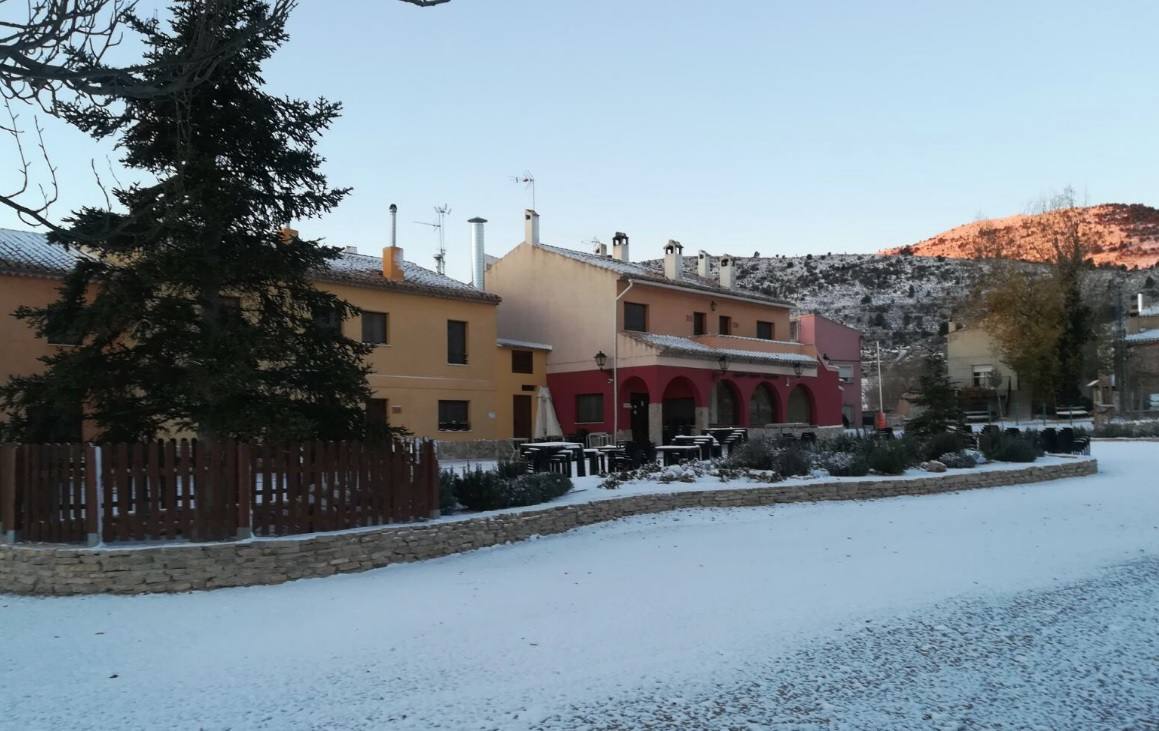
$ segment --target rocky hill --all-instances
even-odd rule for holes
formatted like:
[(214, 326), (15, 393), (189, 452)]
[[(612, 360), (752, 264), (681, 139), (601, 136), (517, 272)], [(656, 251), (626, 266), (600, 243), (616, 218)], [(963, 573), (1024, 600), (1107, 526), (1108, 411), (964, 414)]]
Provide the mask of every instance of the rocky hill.
[[(965, 224), (914, 244), (885, 250), (883, 254), (911, 253), (915, 255), (973, 259), (996, 256), (1027, 261), (1045, 261), (1051, 258), (1053, 251), (1047, 222), (1052, 213), (1032, 215), (1020, 215)], [(1159, 263), (1159, 209), (1139, 204), (1106, 204), (1074, 209), (1083, 237), (1091, 243), (1090, 256), (1096, 264), (1104, 266), (1124, 266), (1131, 269), (1152, 267)]]

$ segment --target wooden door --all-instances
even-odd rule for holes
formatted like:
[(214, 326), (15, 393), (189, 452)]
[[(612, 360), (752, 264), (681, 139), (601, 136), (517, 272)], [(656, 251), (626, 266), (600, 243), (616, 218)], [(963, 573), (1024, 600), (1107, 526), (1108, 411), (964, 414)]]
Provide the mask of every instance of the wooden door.
[(529, 395), (523, 395), (513, 395), (513, 428), (512, 433), (514, 438), (519, 438), (530, 439), (532, 435), (532, 397)]

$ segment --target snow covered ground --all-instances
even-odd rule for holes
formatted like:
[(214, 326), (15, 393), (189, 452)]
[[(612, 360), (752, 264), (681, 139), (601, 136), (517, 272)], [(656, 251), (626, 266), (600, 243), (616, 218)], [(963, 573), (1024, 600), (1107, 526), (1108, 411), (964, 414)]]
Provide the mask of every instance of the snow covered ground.
[(624, 520), (519, 544), (370, 572), (280, 585), (172, 596), (51, 598), (0, 597), (0, 727), (15, 729), (164, 728), (195, 729), (582, 729), (944, 728), (1159, 729), (1159, 450), (1151, 443), (1095, 443), (1102, 473), (1090, 478), (926, 497), (724, 510), (685, 511)]

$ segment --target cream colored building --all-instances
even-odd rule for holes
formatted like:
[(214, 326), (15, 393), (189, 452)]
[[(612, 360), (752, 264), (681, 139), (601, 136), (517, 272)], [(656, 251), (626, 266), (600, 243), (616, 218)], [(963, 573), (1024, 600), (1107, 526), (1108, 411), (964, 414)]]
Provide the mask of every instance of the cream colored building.
[(992, 337), (980, 327), (969, 327), (959, 323), (950, 323), (947, 339), (947, 367), (950, 380), (961, 389), (964, 409), (968, 411), (989, 411), (995, 419), (1003, 418), (1024, 420), (1032, 417), (1032, 395), (1023, 386), (1017, 373), (1001, 359), (999, 347)]
[[(352, 303), (362, 314), (341, 323), (345, 336), (375, 345), (368, 359), (373, 398), (367, 405), (368, 418), (408, 428), (416, 435), (454, 441), (508, 439), (514, 435), (529, 436), (536, 409), (535, 391), (546, 382), (546, 355), (551, 346), (499, 339), (497, 319), (500, 297), (405, 261), (401, 247), (387, 247), (381, 259), (346, 249), (330, 270), (315, 277), (318, 285)], [(78, 255), (48, 243), (40, 233), (0, 230), (0, 370), (0, 382), (13, 375), (34, 373), (42, 366), (37, 359), (69, 345), (50, 343), (11, 315), (20, 306), (42, 306), (54, 301), (61, 277), (72, 267)], [(83, 436), (90, 439), (95, 433), (93, 425), (85, 425)], [(79, 438), (78, 426), (65, 429)]]

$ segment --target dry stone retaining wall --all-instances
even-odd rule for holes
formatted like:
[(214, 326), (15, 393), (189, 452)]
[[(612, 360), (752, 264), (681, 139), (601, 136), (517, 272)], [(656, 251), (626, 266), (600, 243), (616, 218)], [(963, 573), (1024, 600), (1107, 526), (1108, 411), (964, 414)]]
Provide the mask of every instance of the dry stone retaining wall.
[(882, 479), (850, 482), (780, 483), (769, 486), (667, 493), (658, 485), (655, 493), (442, 522), (393, 526), (361, 531), (293, 539), (268, 539), (233, 543), (121, 548), (80, 548), (37, 545), (0, 546), (0, 592), (26, 594), (153, 593), (281, 583), (293, 579), (325, 576), (444, 556), (635, 515), (698, 507), (739, 507), (828, 500), (857, 500), (909, 495), (921, 495), (1075, 477), (1097, 473), (1097, 461), (1090, 458), (1061, 464), (992, 471), (955, 471), (940, 476), (911, 479)]

